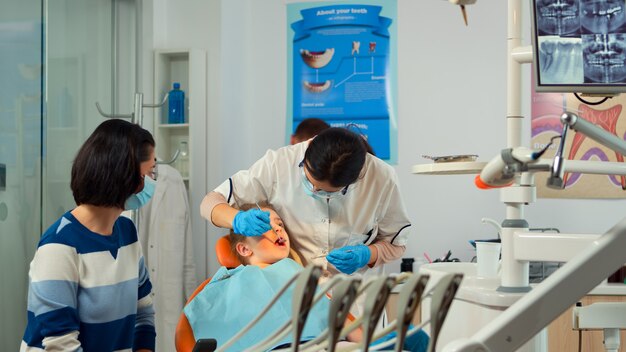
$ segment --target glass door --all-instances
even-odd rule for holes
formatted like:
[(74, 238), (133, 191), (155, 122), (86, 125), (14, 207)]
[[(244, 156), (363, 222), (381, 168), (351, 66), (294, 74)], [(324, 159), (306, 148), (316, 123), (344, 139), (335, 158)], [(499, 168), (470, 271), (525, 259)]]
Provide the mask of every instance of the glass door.
[(114, 70), (113, 59), (116, 55), (112, 43), (116, 3), (121, 0), (21, 0), (17, 1), (3, 1), (0, 15), (0, 114), (0, 351), (17, 351), (26, 325), (28, 270), (41, 233), (62, 214), (75, 206), (69, 185), (72, 160), (82, 142), (104, 118), (97, 113), (94, 102), (99, 102), (103, 109), (112, 110), (112, 80)]
[(41, 163), (42, 101), (42, 11), (41, 0), (23, 0), (19, 1), (4, 1), (0, 13), (0, 83), (0, 283), (0, 351), (18, 351), (26, 320), (26, 309), (28, 274), (28, 266), (36, 247), (41, 230)]
[(45, 155), (44, 164), (42, 216), (44, 229), (58, 219), (61, 215), (75, 206), (70, 187), (70, 173), (73, 159), (78, 149), (89, 135), (104, 118), (98, 113), (94, 103), (98, 102), (104, 110), (111, 111), (112, 58), (115, 53), (112, 46), (113, 10), (113, 2), (98, 0), (45, 0), (45, 25), (44, 29), (46, 41), (44, 56), (46, 67), (45, 82), (46, 124), (44, 130), (44, 145)]

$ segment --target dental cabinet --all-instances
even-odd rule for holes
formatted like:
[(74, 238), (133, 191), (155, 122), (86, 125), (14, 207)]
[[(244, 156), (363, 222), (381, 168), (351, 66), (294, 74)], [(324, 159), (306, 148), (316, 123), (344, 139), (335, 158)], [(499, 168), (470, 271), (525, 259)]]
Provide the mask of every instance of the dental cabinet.
[[(579, 331), (572, 329), (572, 317), (573, 307), (571, 307), (562, 314), (548, 326), (548, 352), (573, 351), (578, 351), (578, 341)], [(626, 303), (626, 285), (622, 284), (605, 284), (599, 286), (579, 301), (585, 306), (600, 302), (617, 302)], [(582, 351), (604, 351), (603, 340), (604, 339), (603, 332), (598, 330), (591, 331), (582, 331)], [(626, 352), (626, 331), (620, 331), (621, 341), (619, 352)]]

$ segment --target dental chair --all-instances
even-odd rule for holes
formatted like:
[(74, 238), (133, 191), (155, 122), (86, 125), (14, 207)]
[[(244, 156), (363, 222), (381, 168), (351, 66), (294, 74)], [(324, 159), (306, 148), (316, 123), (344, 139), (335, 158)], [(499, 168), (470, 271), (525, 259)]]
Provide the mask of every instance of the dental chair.
[[(196, 340), (190, 325), (183, 311), (181, 312), (175, 333), (175, 346), (177, 352), (192, 352), (196, 344)], [(218, 261), (221, 265), (230, 269), (241, 265), (241, 263), (232, 251), (228, 234), (218, 239), (215, 248)], [(203, 290), (206, 285), (211, 281), (211, 276), (199, 285), (188, 299), (187, 304), (199, 293)], [(290, 257), (299, 264), (303, 264), (299, 254), (292, 248), (290, 251)]]
[[(331, 304), (331, 316), (336, 315), (342, 317), (333, 319), (329, 318), (330, 324), (327, 332), (310, 342), (303, 345), (302, 351), (312, 351), (326, 347), (329, 351), (333, 351), (340, 335), (345, 337), (349, 331), (342, 327), (346, 317), (352, 322), (355, 328), (362, 324), (365, 332), (365, 341), (346, 350), (360, 349), (364, 351), (368, 351), (370, 342), (383, 336), (378, 334), (374, 339), (374, 328), (378, 319), (370, 321), (369, 317), (379, 317), (383, 309), (390, 291), (395, 285), (394, 280), (388, 277), (382, 277), (377, 280), (373, 280), (369, 289), (358, 280), (337, 277), (339, 284), (337, 288), (339, 297), (350, 302), (337, 301), (332, 303), (338, 306), (333, 309)], [(408, 332), (407, 328), (421, 299), (428, 277), (421, 275), (411, 275), (400, 294), (400, 299), (403, 303), (398, 312), (399, 320), (390, 325), (385, 331), (383, 335), (393, 330), (397, 330), (397, 337), (387, 342), (397, 345), (395, 351), (401, 351), (404, 339)], [(434, 351), (438, 333), (460, 282), (460, 278), (451, 276), (447, 282), (434, 291), (441, 291), (434, 295), (440, 299), (433, 299), (433, 316), (437, 317), (433, 322), (433, 332), (429, 351)], [(197, 341), (185, 314), (181, 313), (175, 334), (175, 346), (177, 352), (190, 352), (195, 351)], [(347, 311), (355, 298), (357, 290), (370, 290), (374, 295), (370, 298), (371, 302), (366, 304), (372, 312), (365, 314), (368, 318), (363, 321), (354, 317)], [(240, 265), (239, 259), (232, 253), (229, 237), (224, 235), (216, 242), (216, 252), (219, 263), (228, 268), (234, 268)], [(188, 299), (187, 304), (211, 281), (210, 277), (200, 285)], [(297, 253), (292, 249), (290, 256), (295, 261), (302, 265), (302, 261)], [(345, 291), (355, 291), (348, 295), (339, 294), (342, 290), (342, 285), (346, 285)], [(215, 351), (214, 347), (200, 351)], [(382, 345), (371, 349), (377, 351)]]

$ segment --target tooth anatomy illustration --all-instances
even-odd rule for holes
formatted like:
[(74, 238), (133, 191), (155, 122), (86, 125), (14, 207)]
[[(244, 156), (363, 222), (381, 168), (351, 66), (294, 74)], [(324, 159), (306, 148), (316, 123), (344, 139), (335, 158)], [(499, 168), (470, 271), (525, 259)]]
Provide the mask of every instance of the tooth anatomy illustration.
[(376, 42), (369, 42), (369, 51), (370, 53), (374, 53), (376, 50)]
[(304, 87), (310, 92), (315, 93), (320, 93), (325, 91), (329, 88), (331, 87), (331, 82), (330, 80), (326, 80), (325, 82), (314, 83), (306, 81), (303, 82)]
[[(599, 126), (618, 137), (616, 128), (619, 117), (622, 110), (622, 105), (617, 105), (605, 110), (597, 110), (589, 107), (589, 106), (581, 104), (579, 107), (580, 115), (582, 116), (590, 122)], [(572, 160), (579, 157), (578, 152), (586, 137), (586, 136), (580, 133), (576, 132), (573, 140), (567, 160)], [(621, 176), (620, 178), (622, 189), (626, 190), (626, 176)], [(615, 151), (616, 158), (618, 162), (624, 162), (624, 156)], [(564, 181), (567, 183), (570, 176), (569, 173), (564, 173)]]
[(352, 45), (351, 55), (359, 54), (360, 44), (360, 42), (358, 41), (354, 41), (353, 40)]
[(300, 50), (300, 54), (304, 62), (310, 67), (316, 69), (321, 68), (327, 65), (331, 60), (334, 54), (334, 48), (330, 48), (323, 51), (311, 51), (303, 49)]

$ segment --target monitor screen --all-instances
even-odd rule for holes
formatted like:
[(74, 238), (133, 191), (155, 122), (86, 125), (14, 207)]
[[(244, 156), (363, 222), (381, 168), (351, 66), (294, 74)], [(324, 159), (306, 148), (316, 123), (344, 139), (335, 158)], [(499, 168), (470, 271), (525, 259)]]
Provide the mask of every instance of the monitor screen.
[(626, 0), (532, 0), (532, 12), (533, 51), (536, 88), (537, 92), (568, 92), (606, 94), (626, 92)]

